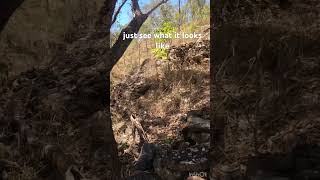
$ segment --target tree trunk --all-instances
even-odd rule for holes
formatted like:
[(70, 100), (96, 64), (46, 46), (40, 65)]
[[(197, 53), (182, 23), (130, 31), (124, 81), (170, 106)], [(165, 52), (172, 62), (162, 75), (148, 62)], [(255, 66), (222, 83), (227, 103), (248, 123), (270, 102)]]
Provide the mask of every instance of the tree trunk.
[[(224, 137), (225, 119), (223, 114), (219, 114), (220, 106), (219, 102), (222, 100), (216, 98), (222, 93), (219, 85), (219, 79), (217, 79), (216, 75), (218, 71), (220, 64), (216, 62), (218, 58), (217, 53), (213, 53), (211, 50), (211, 56), (213, 60), (210, 64), (210, 74), (211, 72), (210, 81), (211, 79), (210, 88), (210, 104), (211, 130), (210, 136), (211, 156), (210, 158), (213, 165), (217, 162), (216, 157), (220, 157), (218, 153), (222, 152), (218, 149), (220, 148), (224, 149)], [(223, 6), (225, 1), (219, 0), (214, 0), (211, 4), (211, 17), (213, 17), (211, 20), (211, 26), (217, 26), (221, 24), (221, 14)], [(216, 38), (215, 34), (216, 32), (215, 28), (211, 28), (211, 42), (216, 42)], [(217, 43), (211, 43), (212, 48), (215, 49), (218, 47)]]
[(115, 61), (110, 58), (111, 50), (110, 37), (110, 31), (112, 24), (112, 16), (115, 10), (116, 0), (111, 0), (111, 2), (105, 1), (103, 6), (100, 11), (100, 15), (98, 20), (96, 23), (96, 31), (94, 36), (93, 34), (93, 38), (104, 39), (103, 43), (106, 48), (104, 55), (102, 55), (102, 59), (105, 67), (102, 74), (103, 81), (102, 85), (104, 101), (104, 112), (99, 111), (99, 112), (94, 114), (92, 130), (92, 145), (91, 149), (94, 154), (94, 159), (102, 161), (110, 161), (111, 157), (111, 168), (112, 174), (110, 178), (116, 180), (120, 178), (121, 165), (118, 156), (117, 145), (114, 136), (112, 126), (111, 114), (110, 107), (110, 89), (111, 81), (110, 77), (112, 68), (115, 65), (109, 63)]
[[(80, 39), (72, 43), (73, 49), (59, 52), (52, 63), (48, 67), (41, 69), (34, 69), (17, 76), (8, 87), (12, 90), (12, 94), (8, 95), (7, 99), (18, 99), (23, 96), (23, 104), (27, 104), (24, 111), (29, 113), (27, 117), (21, 117), (21, 119), (28, 119), (31, 127), (35, 123), (43, 122), (42, 115), (54, 115), (56, 121), (67, 123), (85, 124), (85, 128), (81, 129), (81, 136), (86, 137), (90, 141), (84, 146), (89, 146), (92, 160), (102, 163), (106, 163), (110, 165), (111, 175), (110, 180), (120, 180), (120, 175), (121, 165), (118, 158), (117, 145), (113, 134), (110, 107), (110, 73), (113, 67), (119, 60), (131, 42), (132, 40), (122, 41), (121, 35), (113, 47), (110, 46), (110, 31), (112, 23), (112, 18), (117, 0), (106, 0), (99, 13), (99, 17), (96, 23), (95, 32), (91, 34), (85, 41)], [(137, 33), (144, 22), (152, 11), (163, 3), (168, 2), (164, 0), (146, 14), (140, 14), (140, 9), (136, 3), (134, 8), (137, 15), (122, 32), (131, 33)], [(0, 30), (2, 30), (10, 16), (22, 1), (16, 0), (9, 3), (1, 2), (1, 25)], [(8, 111), (7, 117), (14, 116), (15, 112), (11, 113)], [(42, 134), (35, 134), (39, 139), (43, 138)], [(44, 142), (55, 144), (56, 142)], [(60, 141), (66, 141), (64, 138)]]
[(106, 98), (104, 110), (99, 111), (93, 115), (93, 124), (91, 128), (92, 146), (91, 146), (94, 157), (94, 159), (101, 162), (101, 163), (105, 163), (111, 160), (112, 179), (118, 180), (120, 176), (121, 165), (118, 156), (117, 144), (115, 140), (112, 127), (112, 123), (110, 105), (110, 84), (111, 86), (110, 72), (106, 77), (104, 82), (105, 90)]

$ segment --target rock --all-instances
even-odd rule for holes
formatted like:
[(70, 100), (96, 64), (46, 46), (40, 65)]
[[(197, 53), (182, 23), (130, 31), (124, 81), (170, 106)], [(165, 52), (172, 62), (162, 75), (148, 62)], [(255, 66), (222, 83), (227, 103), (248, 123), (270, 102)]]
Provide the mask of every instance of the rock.
[(152, 120), (152, 124), (156, 125), (157, 126), (166, 124), (165, 123), (163, 119), (158, 117), (159, 118), (156, 118)]
[(176, 150), (172, 150), (168, 152), (164, 152), (162, 156), (158, 155), (155, 159), (154, 164), (154, 168), (157, 174), (163, 178), (163, 179), (167, 179), (170, 178), (179, 180), (185, 178), (189, 176), (189, 173), (198, 172), (206, 172), (209, 168), (208, 163), (209, 165), (209, 161), (207, 157), (207, 152), (201, 151), (203, 147), (203, 145), (198, 145), (190, 147), (184, 149)]
[(192, 125), (197, 125), (197, 126), (202, 128), (209, 129), (210, 127), (210, 121), (208, 120), (203, 119), (199, 117), (195, 116), (191, 115), (193, 116), (187, 116), (187, 122)]
[(155, 152), (156, 148), (154, 144), (146, 143), (144, 143), (141, 149), (141, 151), (138, 159), (135, 165), (135, 169), (141, 171), (151, 170), (153, 167), (153, 162), (155, 154)]
[(141, 85), (136, 87), (133, 91), (131, 95), (134, 99), (138, 99), (139, 97), (143, 96), (150, 90), (152, 86), (149, 84), (143, 84)]
[(192, 144), (190, 145), (199, 144), (205, 143), (210, 141), (210, 129), (208, 128), (204, 128), (200, 126), (197, 124), (195, 125), (189, 125), (182, 130), (182, 132), (184, 139), (186, 142), (190, 142)]
[(208, 40), (204, 40), (199, 42), (182, 45), (178, 47), (173, 47), (169, 49), (169, 59), (175, 68), (181, 68), (184, 64), (191, 65), (195, 65), (202, 64), (204, 58), (208, 58), (210, 50), (209, 49), (209, 42)]
[(185, 141), (190, 142), (192, 145), (197, 143), (200, 144), (204, 143), (209, 142), (210, 138), (210, 120), (207, 120), (200, 117), (201, 116), (203, 116), (203, 111), (189, 111), (187, 115), (187, 125), (182, 131), (183, 136)]

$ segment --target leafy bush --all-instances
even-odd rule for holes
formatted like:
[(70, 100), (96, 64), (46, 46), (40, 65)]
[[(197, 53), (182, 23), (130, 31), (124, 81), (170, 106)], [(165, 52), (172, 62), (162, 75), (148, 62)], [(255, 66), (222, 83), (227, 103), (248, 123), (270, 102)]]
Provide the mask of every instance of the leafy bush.
[(152, 51), (153, 54), (156, 58), (165, 60), (167, 59), (168, 51), (167, 49), (163, 48), (153, 48)]
[[(175, 27), (174, 27), (173, 23), (169, 22), (163, 22), (161, 26), (155, 31), (155, 34), (171, 34), (173, 36), (175, 31)], [(168, 50), (169, 49), (163, 48), (153, 48), (152, 51), (153, 55), (157, 58), (165, 60), (166, 58), (167, 60)], [(169, 43), (171, 40), (171, 38), (156, 38), (155, 41), (157, 43)]]

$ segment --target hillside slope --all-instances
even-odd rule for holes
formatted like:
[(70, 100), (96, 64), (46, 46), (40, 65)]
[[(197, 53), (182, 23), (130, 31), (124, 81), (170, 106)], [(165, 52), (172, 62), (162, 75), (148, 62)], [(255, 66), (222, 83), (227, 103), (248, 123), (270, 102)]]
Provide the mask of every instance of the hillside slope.
[[(170, 50), (168, 61), (161, 61), (153, 59), (146, 59), (141, 66), (123, 81), (114, 87), (111, 94), (112, 100), (113, 125), (116, 139), (118, 143), (123, 160), (129, 164), (133, 163), (134, 158), (138, 158), (140, 149), (143, 143), (152, 143), (156, 145), (155, 159), (152, 159), (154, 172), (164, 179), (182, 179), (192, 172), (206, 172), (208, 169), (208, 163), (207, 154), (209, 147), (209, 131), (210, 127), (209, 118), (209, 41), (201, 41), (199, 42), (173, 47)], [(135, 125), (130, 116), (134, 116), (136, 120), (140, 123), (144, 132), (138, 130), (136, 134), (134, 133)]]

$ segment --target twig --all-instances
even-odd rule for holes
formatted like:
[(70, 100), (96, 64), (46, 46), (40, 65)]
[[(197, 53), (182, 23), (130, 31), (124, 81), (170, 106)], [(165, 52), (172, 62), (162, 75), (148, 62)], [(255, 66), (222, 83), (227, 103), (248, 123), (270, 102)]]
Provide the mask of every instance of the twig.
[(139, 137), (141, 133), (142, 135), (142, 136), (144, 140), (144, 141), (149, 142), (149, 140), (146, 133), (143, 128), (141, 124), (134, 115), (131, 115), (130, 118), (131, 121), (133, 126), (138, 129), (138, 134), (140, 129), (140, 132)]

